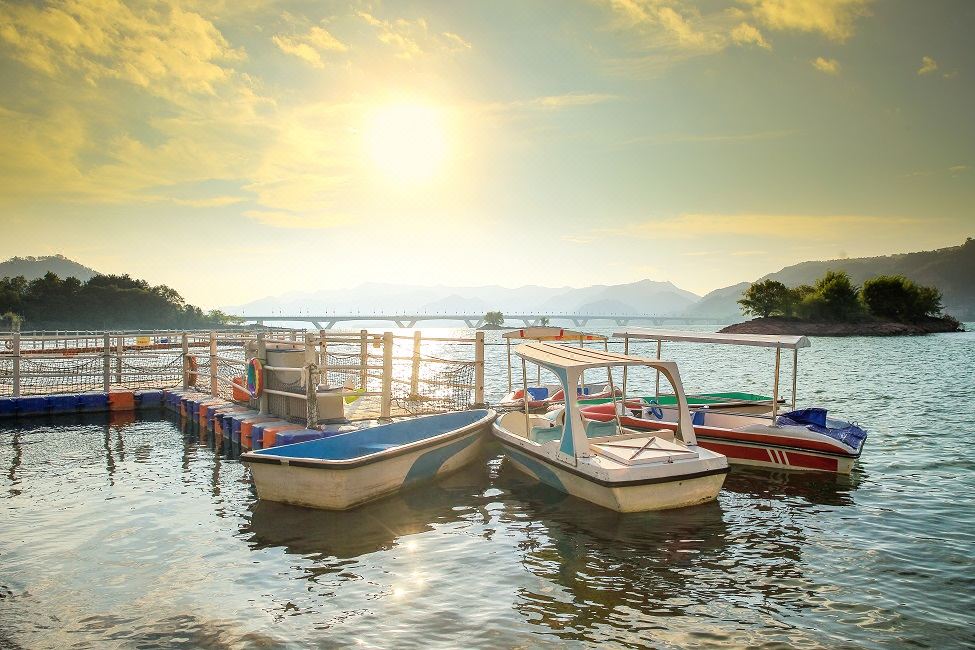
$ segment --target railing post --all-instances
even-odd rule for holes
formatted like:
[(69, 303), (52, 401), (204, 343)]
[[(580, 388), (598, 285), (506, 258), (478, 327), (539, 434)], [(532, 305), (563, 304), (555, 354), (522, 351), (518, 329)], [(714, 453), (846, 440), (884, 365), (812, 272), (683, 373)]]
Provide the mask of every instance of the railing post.
[(415, 330), (413, 338), (412, 369), (411, 376), (410, 393), (411, 397), (415, 397), (419, 395), (418, 387), (419, 381), (421, 354), (421, 330)]
[(328, 369), (327, 346), (326, 334), (325, 330), (319, 330), (319, 355), (318, 362), (320, 369), (320, 375), (322, 383), (328, 384), (328, 377), (327, 373)]
[(219, 396), (219, 387), (217, 378), (218, 374), (217, 347), (217, 340), (215, 331), (210, 331), (210, 343), (209, 347), (210, 351), (210, 394), (215, 397)]
[(13, 364), (12, 372), (13, 376), (13, 380), (12, 393), (13, 397), (20, 397), (20, 381), (21, 339), (20, 331), (14, 331), (12, 344)]
[(367, 390), (368, 370), (368, 331), (364, 329), (360, 331), (360, 390)]
[(307, 428), (311, 429), (316, 427), (319, 421), (317, 391), (317, 387), (319, 383), (319, 376), (318, 367), (316, 363), (316, 348), (313, 335), (305, 333), (305, 364), (307, 381), (306, 390), (306, 412)]
[(103, 389), (107, 394), (110, 390), (111, 370), (111, 355), (110, 334), (106, 332), (103, 336)]
[(381, 407), (381, 419), (389, 419), (391, 415), (392, 389), (393, 351), (394, 341), (392, 332), (383, 332), (383, 363), (382, 384)]
[(120, 385), (122, 384), (122, 357), (124, 350), (124, 344), (125, 336), (121, 334), (118, 338), (116, 346), (117, 350), (116, 367), (116, 383)]
[(484, 331), (478, 330), (475, 334), (475, 388), (474, 401), (476, 406), (483, 406), (485, 403), (484, 394), (485, 386), (484, 382), (485, 364), (485, 335)]
[[(267, 361), (267, 346), (264, 332), (258, 332), (257, 337), (257, 356), (264, 365)], [(268, 412), (268, 394), (263, 391), (259, 399), (259, 413), (265, 416)], [(262, 377), (262, 380), (266, 378), (267, 373), (265, 372), (265, 377)]]
[(188, 390), (190, 385), (188, 373), (188, 355), (189, 351), (188, 334), (184, 331), (181, 336), (182, 358), (182, 366), (183, 390)]

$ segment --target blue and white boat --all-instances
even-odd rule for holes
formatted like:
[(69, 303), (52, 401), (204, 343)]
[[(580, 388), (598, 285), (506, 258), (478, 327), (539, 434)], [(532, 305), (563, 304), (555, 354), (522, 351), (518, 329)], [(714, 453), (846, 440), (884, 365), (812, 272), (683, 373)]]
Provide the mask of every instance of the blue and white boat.
[(492, 410), (480, 409), (419, 417), (366, 428), (326, 438), (250, 452), (242, 455), (240, 460), (249, 464), (259, 499), (328, 510), (346, 510), (454, 471), (475, 460), (480, 453), (486, 433), (497, 414)]

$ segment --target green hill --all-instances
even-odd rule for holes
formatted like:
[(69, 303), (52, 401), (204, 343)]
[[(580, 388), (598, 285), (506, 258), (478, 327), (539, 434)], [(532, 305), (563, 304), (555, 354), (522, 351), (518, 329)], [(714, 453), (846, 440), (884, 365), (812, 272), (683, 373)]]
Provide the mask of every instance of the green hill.
[(22, 276), (28, 281), (43, 277), (47, 272), (52, 272), (61, 278), (74, 277), (84, 282), (99, 274), (97, 271), (69, 259), (61, 255), (28, 257), (14, 257), (0, 263), (0, 278)]
[[(760, 280), (771, 278), (790, 286), (812, 283), (828, 270), (846, 271), (857, 285), (880, 274), (903, 275), (920, 284), (933, 286), (942, 291), (945, 311), (963, 321), (975, 319), (975, 263), (975, 239), (968, 238), (963, 245), (934, 250), (875, 257), (803, 262), (764, 276)], [(749, 283), (744, 283), (712, 291), (686, 311), (686, 315), (722, 317), (741, 317), (741, 312), (736, 302)]]

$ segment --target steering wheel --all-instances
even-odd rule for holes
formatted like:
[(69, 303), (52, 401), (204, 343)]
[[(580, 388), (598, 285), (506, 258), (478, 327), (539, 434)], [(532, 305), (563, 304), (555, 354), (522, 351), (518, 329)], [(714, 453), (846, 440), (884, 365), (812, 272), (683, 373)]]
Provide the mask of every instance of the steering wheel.
[[(663, 418), (663, 414), (662, 409), (657, 406), (651, 406), (649, 409), (652, 415), (659, 420)], [(656, 399), (651, 398), (647, 400), (648, 404), (652, 405), (656, 405), (657, 403)]]

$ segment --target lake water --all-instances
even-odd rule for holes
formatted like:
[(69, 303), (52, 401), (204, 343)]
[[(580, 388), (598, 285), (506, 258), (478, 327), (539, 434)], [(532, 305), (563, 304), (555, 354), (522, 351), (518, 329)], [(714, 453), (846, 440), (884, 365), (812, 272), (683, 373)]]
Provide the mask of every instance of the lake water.
[[(244, 466), (220, 456), (168, 419), (125, 421), (58, 419), (0, 424), (0, 648), (127, 647), (568, 647), (604, 644), (613, 647), (972, 647), (975, 643), (975, 459), (969, 446), (975, 442), (975, 332), (893, 339), (817, 339), (800, 356), (798, 402), (821, 405), (868, 428), (870, 436), (858, 468), (851, 477), (734, 469), (716, 503), (665, 513), (617, 515), (537, 485), (509, 467), (494, 446), (479, 463), (438, 483), (346, 513), (330, 513), (257, 502)], [(771, 392), (771, 352), (670, 345), (662, 356), (678, 360), (688, 391), (745, 388)], [(497, 399), (507, 388), (503, 346), (490, 349), (489, 397)]]

